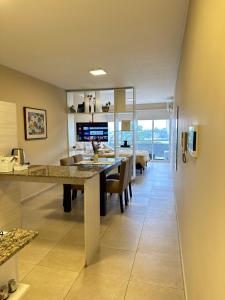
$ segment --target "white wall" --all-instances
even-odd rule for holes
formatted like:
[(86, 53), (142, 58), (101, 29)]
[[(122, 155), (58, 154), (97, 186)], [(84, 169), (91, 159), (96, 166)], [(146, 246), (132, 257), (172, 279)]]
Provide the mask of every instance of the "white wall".
[[(21, 226), (21, 220), (20, 197), (20, 184), (11, 182), (0, 181), (0, 229), (9, 230), (13, 228)], [(0, 155), (11, 155), (11, 149), (18, 146), (17, 132), (16, 105), (13, 103), (4, 102), (0, 101)]]
[(164, 109), (153, 109), (149, 110), (138, 110), (136, 116), (137, 114), (137, 120), (155, 120), (170, 119), (170, 114), (168, 110)]
[[(67, 155), (67, 114), (66, 95), (64, 90), (16, 71), (0, 65), (0, 100), (15, 103), (17, 107), (17, 122), (18, 146), (24, 149), (28, 161), (32, 164), (59, 164), (59, 159), (63, 156)], [(45, 109), (47, 110), (47, 121), (48, 135), (47, 139), (41, 140), (35, 140), (25, 141), (24, 129), (23, 106)], [(34, 183), (23, 184), (22, 199), (39, 192), (49, 186), (48, 184)]]
[(200, 126), (199, 159), (193, 159), (188, 155), (186, 164), (182, 164), (180, 145), (179, 150), (178, 170), (175, 175), (176, 187), (176, 198), (185, 277), (187, 300), (220, 300), (225, 299), (225, 86), (224, 82), (225, 76), (225, 0), (193, 0), (190, 4), (190, 8), (182, 53), (176, 93), (176, 101), (180, 108), (179, 131), (179, 139), (182, 131), (187, 131), (188, 126), (194, 123)]

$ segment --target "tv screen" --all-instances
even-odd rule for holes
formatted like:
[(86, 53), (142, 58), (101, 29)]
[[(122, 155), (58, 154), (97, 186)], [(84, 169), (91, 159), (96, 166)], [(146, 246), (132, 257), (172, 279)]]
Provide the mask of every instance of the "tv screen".
[(80, 142), (87, 142), (94, 141), (103, 142), (107, 142), (108, 140), (108, 123), (106, 122), (95, 122), (93, 123), (78, 123), (76, 124), (77, 134), (77, 141)]

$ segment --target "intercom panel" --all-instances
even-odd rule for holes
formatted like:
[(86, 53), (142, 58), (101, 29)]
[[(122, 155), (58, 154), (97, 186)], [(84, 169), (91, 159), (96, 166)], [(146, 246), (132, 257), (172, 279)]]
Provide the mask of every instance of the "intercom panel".
[(191, 156), (195, 158), (199, 157), (198, 156), (199, 144), (198, 146), (199, 138), (199, 129), (198, 125), (193, 125), (188, 128), (188, 150)]

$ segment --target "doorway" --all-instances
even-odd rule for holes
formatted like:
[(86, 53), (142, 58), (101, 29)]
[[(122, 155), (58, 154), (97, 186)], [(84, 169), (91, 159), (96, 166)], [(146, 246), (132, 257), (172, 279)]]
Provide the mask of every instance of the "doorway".
[(137, 139), (137, 150), (141, 150), (148, 151), (151, 160), (156, 161), (165, 161), (169, 162), (170, 158), (170, 119), (162, 119), (158, 120), (138, 120)]

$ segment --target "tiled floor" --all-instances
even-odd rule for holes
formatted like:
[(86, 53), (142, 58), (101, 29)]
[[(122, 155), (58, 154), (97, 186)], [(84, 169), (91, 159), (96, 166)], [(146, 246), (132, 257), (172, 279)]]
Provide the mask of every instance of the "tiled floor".
[(184, 300), (183, 284), (174, 204), (170, 169), (169, 165), (164, 163), (151, 163), (144, 175), (137, 176), (133, 189), (133, 199), (123, 215), (120, 214), (119, 202), (115, 196), (109, 201), (110, 213), (101, 219), (101, 248), (95, 262), (88, 268), (82, 270), (83, 248), (83, 202), (81, 197), (74, 201), (72, 213), (64, 214), (62, 210), (62, 186), (57, 186), (41, 195), (30, 200), (23, 204), (23, 227), (38, 229), (40, 233), (39, 237), (22, 251), (19, 258), (20, 277), (22, 282), (32, 285), (24, 299), (31, 300), (55, 300), (59, 299), (72, 300), (84, 300), (88, 299), (97, 300), (125, 299), (130, 300)]

